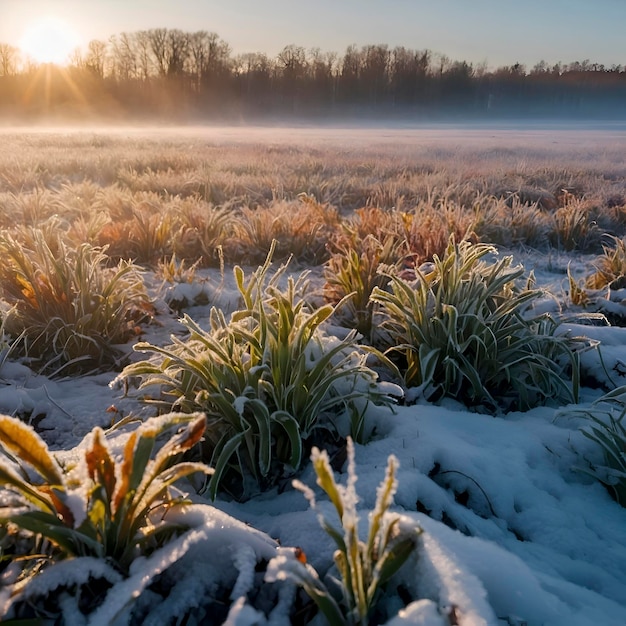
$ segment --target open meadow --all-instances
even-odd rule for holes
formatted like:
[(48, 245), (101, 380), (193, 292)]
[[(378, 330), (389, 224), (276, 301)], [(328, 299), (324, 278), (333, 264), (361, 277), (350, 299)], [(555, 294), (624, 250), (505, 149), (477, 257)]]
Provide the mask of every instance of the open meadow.
[(1, 128), (0, 133), (0, 571), (0, 619), (6, 624), (228, 624), (241, 626), (294, 624), (551, 625), (623, 625), (626, 595), (626, 125), (511, 125), (358, 127)]

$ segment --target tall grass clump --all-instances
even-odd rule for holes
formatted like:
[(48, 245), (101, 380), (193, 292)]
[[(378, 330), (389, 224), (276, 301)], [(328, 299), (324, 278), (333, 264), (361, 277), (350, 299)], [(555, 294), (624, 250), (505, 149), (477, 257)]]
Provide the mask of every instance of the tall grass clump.
[(400, 241), (404, 239), (403, 225), (400, 212), (393, 209), (385, 209), (375, 206), (370, 206), (357, 209), (341, 224), (342, 228), (334, 234), (331, 245), (340, 248), (345, 248), (349, 245), (358, 249), (358, 243), (371, 235), (379, 241), (387, 241), (390, 237)]
[(451, 202), (441, 202), (437, 209), (423, 202), (411, 212), (403, 212), (395, 209), (387, 210), (371, 207), (356, 210), (353, 215), (333, 237), (329, 246), (333, 253), (324, 268), (324, 294), (327, 301), (335, 303), (344, 300), (336, 316), (343, 325), (354, 328), (371, 343), (377, 344), (380, 330), (374, 323), (376, 304), (370, 297), (375, 287), (383, 289), (388, 282), (388, 276), (430, 260), (434, 254), (443, 253), (451, 236), (461, 239), (472, 236), (473, 218), (471, 212)]
[(8, 197), (4, 198), (4, 202), (7, 214), (10, 218), (9, 225), (14, 225), (16, 222), (34, 227), (43, 222), (50, 219), (57, 211), (58, 207), (54, 200), (54, 194), (38, 181), (35, 187), (32, 191), (28, 192), (21, 190), (15, 193), (9, 193)]
[(389, 354), (403, 371), (406, 386), (420, 388), (427, 399), (435, 400), (445, 396), (454, 397), (470, 406), (490, 411), (499, 408), (525, 410), (544, 402), (575, 401), (578, 387), (578, 364), (572, 339), (556, 335), (558, 323), (548, 315), (533, 316), (529, 306), (543, 293), (538, 290), (517, 287), (516, 282), (524, 273), (523, 266), (511, 267), (510, 256), (489, 264), (484, 257), (497, 251), (485, 244), (455, 243), (451, 240), (442, 258), (435, 256), (431, 271), (426, 274), (417, 269), (415, 281), (410, 282), (397, 276), (391, 276), (391, 290), (375, 289), (371, 299), (380, 305), (385, 318), (383, 325), (391, 340)]
[(590, 250), (598, 246), (601, 233), (597, 224), (597, 216), (583, 199), (577, 198), (572, 194), (566, 192), (563, 205), (552, 214), (552, 222), (549, 234), (549, 241), (557, 249), (568, 251), (579, 250), (583, 251)]
[[(390, 402), (377, 383), (375, 373), (366, 366), (366, 355), (356, 347), (354, 333), (341, 340), (325, 335), (323, 324), (333, 313), (332, 304), (315, 309), (307, 306), (302, 296), (306, 288), (306, 275), (286, 277), (286, 264), (269, 277), (271, 251), (266, 261), (247, 281), (242, 268), (235, 266), (234, 273), (243, 304), (227, 321), (221, 311), (212, 309), (208, 331), (186, 315), (182, 320), (190, 338), (182, 340), (172, 337), (174, 344), (165, 348), (141, 342), (134, 347), (137, 351), (155, 354), (156, 358), (129, 365), (122, 371), (121, 379), (141, 378), (140, 388), (150, 390), (144, 400), (154, 403), (163, 410), (203, 411), (208, 418), (204, 457), (216, 469), (208, 487), (213, 498), (219, 488), (227, 489), (237, 497), (246, 498), (256, 490), (270, 487), (287, 474), (299, 468), (303, 455), (303, 447), (312, 437), (324, 431), (334, 436), (338, 429), (336, 420), (353, 420), (350, 427), (357, 436), (362, 434), (362, 414), (369, 399)], [(279, 284), (283, 279), (287, 286), (282, 290)]]
[(317, 264), (324, 261), (327, 257), (326, 246), (333, 232), (340, 227), (339, 217), (336, 209), (326, 204), (321, 204), (308, 194), (299, 194), (297, 201), (275, 201), (266, 207), (242, 207), (233, 221), (229, 240), (225, 247), (226, 259), (250, 263), (262, 262), (273, 245), (277, 259), (293, 257), (296, 261)]
[(443, 198), (436, 203), (424, 202), (419, 203), (413, 210), (400, 213), (402, 230), (407, 250), (407, 257), (412, 259), (414, 265), (418, 265), (431, 260), (434, 255), (443, 255), (452, 236), (457, 241), (475, 238), (476, 217), (474, 211), (447, 198)]
[(495, 245), (500, 245), (508, 247), (522, 245), (537, 249), (545, 249), (548, 244), (548, 236), (552, 217), (539, 207), (538, 202), (529, 203), (521, 201), (519, 196), (516, 194), (506, 199), (493, 198), (477, 204), (475, 208), (477, 219), (475, 229), (481, 241), (489, 242)]
[[(0, 471), (1, 485), (11, 493), (0, 508), (0, 522), (45, 538), (51, 543), (50, 554), (53, 560), (89, 555), (110, 560), (121, 572), (128, 573), (129, 566), (137, 556), (148, 554), (171, 537), (177, 528), (169, 524), (164, 514), (170, 509), (183, 503), (182, 499), (173, 495), (169, 488), (178, 480), (195, 472), (210, 473), (211, 469), (200, 463), (181, 462), (181, 455), (199, 442), (204, 432), (206, 417), (200, 414), (171, 414), (147, 421), (128, 437), (121, 458), (117, 459), (108, 446), (104, 432), (99, 428), (94, 429), (82, 451), (82, 463), (62, 464), (33, 429), (16, 418), (0, 415)], [(157, 444), (157, 439), (168, 432), (170, 438), (163, 444)]]
[(610, 237), (614, 245), (603, 245), (603, 252), (593, 263), (595, 270), (588, 278), (586, 283), (589, 288), (596, 289), (601, 289), (605, 287), (615, 280), (626, 276), (626, 238)]
[(6, 314), (5, 329), (15, 336), (23, 336), (23, 354), (36, 361), (48, 372), (80, 372), (111, 365), (119, 355), (116, 345), (124, 343), (138, 332), (137, 324), (153, 310), (145, 290), (139, 268), (130, 262), (123, 261), (114, 267), (108, 267), (109, 259), (105, 250), (86, 243), (75, 247), (67, 246), (59, 233), (35, 228), (25, 230), (27, 236), (19, 238), (5, 232), (0, 238), (0, 252), (4, 258), (0, 268), (0, 293), (11, 308)]
[(186, 259), (206, 266), (219, 265), (221, 260), (219, 253), (225, 242), (232, 217), (232, 208), (227, 205), (216, 206), (193, 199), (187, 199), (176, 208), (180, 225), (177, 231), (171, 235), (173, 252), (181, 259)]
[(174, 235), (180, 228), (180, 221), (178, 215), (164, 207), (162, 199), (152, 193), (152, 197), (147, 197), (135, 204), (128, 219), (118, 220), (111, 216), (109, 222), (103, 226), (98, 234), (98, 243), (108, 247), (109, 255), (116, 259), (131, 259), (136, 262), (148, 264), (155, 264), (165, 256), (171, 256), (173, 251)]
[(371, 295), (375, 287), (383, 287), (389, 282), (388, 275), (391, 266), (399, 270), (401, 263), (401, 247), (395, 237), (388, 235), (382, 242), (371, 234), (360, 240), (355, 239), (337, 248), (324, 266), (324, 298), (335, 305), (341, 302), (341, 306), (336, 309), (335, 316), (342, 325), (356, 330), (371, 343), (375, 343), (376, 329), (374, 323), (375, 310)]

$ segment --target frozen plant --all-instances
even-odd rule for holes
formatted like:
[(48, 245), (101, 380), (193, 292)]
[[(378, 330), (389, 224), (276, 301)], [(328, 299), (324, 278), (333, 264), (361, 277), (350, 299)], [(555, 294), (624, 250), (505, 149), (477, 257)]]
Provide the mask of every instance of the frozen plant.
[[(334, 581), (341, 594), (335, 594), (326, 586), (300, 549), (282, 548), (268, 565), (265, 581), (290, 580), (303, 587), (331, 626), (368, 625), (375, 612), (382, 608), (378, 606), (386, 584), (416, 549), (420, 531), (402, 532), (399, 527), (399, 517), (389, 513), (397, 487), (396, 477), (398, 462), (395, 456), (389, 456), (385, 477), (378, 489), (375, 507), (370, 516), (369, 531), (365, 542), (359, 536), (357, 505), (358, 501), (355, 485), (357, 478), (355, 467), (353, 441), (348, 437), (348, 479), (345, 487), (336, 484), (327, 452), (314, 448), (311, 457), (317, 477), (317, 483), (328, 496), (338, 515), (340, 523), (339, 527), (321, 513), (319, 517), (320, 524), (338, 546), (333, 557), (340, 579)], [(314, 492), (299, 481), (293, 481), (294, 486), (302, 491), (313, 509), (317, 508)]]
[(54, 373), (83, 372), (112, 364), (119, 355), (114, 345), (123, 343), (138, 333), (138, 323), (152, 313), (153, 309), (144, 287), (143, 280), (138, 267), (129, 261), (122, 261), (115, 267), (108, 267), (109, 259), (105, 248), (98, 248), (85, 243), (73, 249), (58, 232), (59, 225), (54, 221), (43, 227), (24, 229), (19, 237), (4, 232), (0, 236), (0, 252), (3, 256), (3, 262), (0, 266), (0, 293), (11, 307), (4, 321), (4, 331), (24, 337), (21, 346), (28, 357), (39, 359), (46, 371)]
[(397, 239), (390, 234), (382, 241), (371, 235), (366, 235), (356, 246), (356, 241), (341, 242), (336, 251), (327, 262), (324, 269), (325, 284), (324, 293), (326, 300), (334, 304), (342, 303), (337, 308), (335, 313), (342, 325), (355, 329), (371, 343), (376, 332), (374, 303), (370, 297), (374, 287), (384, 287), (389, 281), (388, 276), (380, 270), (391, 265), (397, 270), (400, 265), (398, 259), (402, 258), (401, 249)]
[(383, 325), (392, 340), (388, 353), (403, 370), (406, 386), (419, 388), (428, 400), (437, 400), (444, 396), (453, 397), (471, 406), (494, 412), (499, 408), (525, 410), (550, 401), (576, 402), (578, 391), (577, 340), (566, 335), (557, 335), (558, 322), (548, 315), (532, 315), (531, 304), (543, 294), (540, 290), (518, 286), (515, 282), (523, 277), (523, 266), (511, 267), (512, 258), (507, 256), (490, 264), (483, 259), (497, 250), (490, 246), (466, 242), (456, 243), (451, 239), (442, 258), (435, 256), (429, 273), (417, 269), (415, 280), (410, 282), (396, 275), (390, 276), (391, 291), (374, 288), (372, 300), (380, 305), (384, 318)]
[[(77, 463), (62, 463), (32, 428), (13, 417), (0, 415), (0, 526), (42, 537), (49, 542), (47, 550), (37, 558), (55, 561), (87, 555), (106, 560), (123, 574), (127, 574), (132, 563), (138, 556), (145, 556), (166, 543), (185, 528), (176, 523), (170, 523), (168, 514), (185, 504), (186, 500), (172, 492), (171, 486), (180, 479), (198, 472), (210, 474), (211, 469), (200, 463), (180, 462), (181, 455), (199, 442), (203, 435), (206, 422), (205, 415), (197, 414), (171, 414), (149, 420), (129, 435), (120, 460), (114, 456), (108, 446), (103, 431), (97, 427), (88, 436)], [(156, 440), (167, 432), (170, 438), (161, 446)]]
[[(121, 374), (122, 379), (141, 377), (141, 387), (157, 392), (152, 398), (149, 393), (143, 398), (166, 411), (204, 411), (208, 418), (204, 455), (215, 469), (209, 484), (209, 492), (214, 498), (219, 488), (227, 488), (237, 497), (245, 499), (255, 490), (271, 487), (288, 472), (298, 469), (302, 461), (304, 442), (317, 430), (337, 431), (335, 420), (351, 411), (356, 435), (363, 435), (362, 417), (363, 405), (371, 400), (381, 404), (392, 404), (389, 387), (378, 382), (376, 373), (366, 365), (367, 354), (357, 346), (354, 332), (341, 340), (328, 337), (322, 327), (335, 308), (329, 304), (316, 309), (308, 306), (302, 295), (306, 289), (306, 273), (297, 278), (285, 277), (287, 266), (283, 265), (269, 278), (271, 252), (266, 261), (247, 281), (242, 268), (235, 266), (234, 273), (243, 304), (227, 321), (223, 313), (215, 308), (211, 311), (209, 331), (204, 329), (187, 315), (181, 320), (189, 332), (189, 338), (183, 341), (172, 335), (173, 345), (165, 348), (138, 342), (136, 351), (155, 353), (158, 360), (141, 361), (127, 366)], [(284, 279), (287, 287), (281, 288), (278, 282)]]
[(603, 245), (603, 253), (597, 258), (593, 264), (596, 271), (587, 278), (587, 287), (594, 289), (602, 289), (614, 281), (626, 276), (626, 238), (621, 238), (607, 235), (614, 245)]
[(626, 386), (620, 386), (594, 401), (589, 408), (581, 408), (569, 412), (562, 411), (560, 415), (583, 417), (589, 421), (589, 425), (580, 429), (583, 435), (597, 444), (602, 454), (604, 463), (590, 463), (584, 471), (606, 486), (617, 502), (626, 508)]

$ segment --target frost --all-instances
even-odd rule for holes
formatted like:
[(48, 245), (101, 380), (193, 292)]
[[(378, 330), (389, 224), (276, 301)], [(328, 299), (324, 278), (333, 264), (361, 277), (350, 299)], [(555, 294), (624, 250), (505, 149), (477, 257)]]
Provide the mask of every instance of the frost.
[(245, 407), (249, 399), (244, 396), (238, 396), (233, 402), (233, 407), (237, 413), (241, 416), (243, 416), (245, 409)]
[(182, 616), (191, 611), (200, 607), (207, 597), (213, 596), (224, 574), (218, 564), (203, 560), (197, 560), (186, 564), (182, 571), (173, 571), (167, 578), (172, 582), (166, 601), (156, 603), (143, 620), (144, 626), (160, 626), (173, 618)]
[(249, 590), (253, 587), (255, 570), (257, 561), (256, 552), (248, 545), (244, 544), (235, 548), (234, 563), (239, 573), (235, 586), (234, 586), (230, 596), (233, 600), (246, 595)]
[(294, 550), (290, 548), (278, 548), (276, 555), (268, 564), (264, 578), (266, 582), (289, 581), (287, 580), (296, 582), (310, 575), (314, 578), (318, 578), (317, 572), (305, 563), (302, 563), (294, 557)]
[[(60, 588), (70, 588), (76, 585), (86, 584), (90, 579), (97, 578), (104, 579), (114, 584), (122, 581), (122, 576), (103, 560), (90, 557), (83, 557), (60, 562), (48, 567), (31, 580), (21, 593), (15, 597), (11, 597), (11, 587), (6, 587), (0, 591), (0, 615), (6, 616), (14, 601), (32, 600), (38, 597), (45, 597), (56, 592)], [(70, 602), (67, 606), (73, 606)]]
[(241, 597), (232, 606), (229, 612), (227, 619), (223, 624), (223, 626), (263, 626), (267, 623), (265, 618), (262, 613), (258, 612), (246, 603), (245, 598)]
[(416, 579), (420, 588), (420, 595), (429, 598), (438, 603), (440, 607), (455, 607), (455, 613), (462, 615), (461, 622), (476, 626), (485, 626), (497, 623), (496, 617), (487, 600), (487, 594), (479, 579), (469, 571), (446, 549), (445, 545), (440, 544), (431, 533), (423, 532), (421, 544), (417, 558), (416, 573)]
[(344, 506), (344, 512), (342, 522), (345, 529), (352, 527), (356, 528), (359, 520), (357, 513), (357, 507), (359, 500), (358, 494), (356, 488), (356, 483), (358, 479), (355, 461), (354, 445), (351, 439), (348, 439), (347, 446), (348, 465), (347, 469), (348, 477), (347, 483), (345, 488), (339, 487), (341, 493)]
[(444, 618), (438, 610), (436, 603), (429, 600), (421, 600), (410, 603), (405, 609), (400, 611), (396, 617), (388, 621), (385, 626), (449, 626), (450, 621)]
[(155, 578), (187, 553), (190, 547), (205, 537), (204, 531), (191, 530), (171, 542), (147, 558), (136, 559), (130, 567), (130, 576), (110, 590), (104, 602), (92, 615), (90, 621), (90, 626), (106, 626), (110, 624), (128, 624), (132, 607), (132, 603)]

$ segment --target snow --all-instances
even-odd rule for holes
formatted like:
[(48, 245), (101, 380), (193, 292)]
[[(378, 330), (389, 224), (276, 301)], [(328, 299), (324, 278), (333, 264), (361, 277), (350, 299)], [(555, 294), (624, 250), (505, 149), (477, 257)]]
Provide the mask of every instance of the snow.
[[(420, 599), (403, 608), (387, 624), (437, 626), (448, 623), (441, 613), (453, 612), (464, 626), (532, 624), (546, 626), (624, 625), (626, 604), (626, 513), (599, 483), (580, 470), (586, 460), (599, 460), (599, 450), (579, 431), (584, 422), (575, 409), (588, 406), (603, 393), (599, 388), (583, 387), (579, 406), (537, 408), (525, 413), (511, 413), (495, 417), (473, 413), (450, 399), (436, 406), (419, 399), (416, 405), (391, 408), (369, 407), (365, 418), (375, 437), (365, 445), (355, 445), (359, 518), (364, 521), (376, 502), (376, 492), (391, 453), (399, 460), (394, 511), (400, 515), (402, 526), (423, 529), (417, 555), (397, 574)], [(39, 576), (33, 594), (87, 577), (94, 571), (113, 585), (89, 624), (128, 623), (127, 605), (147, 586), (155, 574), (171, 567), (171, 592), (167, 602), (145, 607), (145, 624), (158, 624), (224, 584), (230, 584), (232, 605), (224, 623), (240, 626), (287, 624), (293, 589), (282, 589), (280, 601), (269, 615), (245, 598), (255, 583), (255, 564), (276, 554), (277, 545), (300, 547), (320, 576), (332, 566), (333, 542), (318, 525), (318, 512), (332, 514), (332, 508), (316, 486), (314, 471), (308, 465), (298, 479), (316, 491), (317, 511), (311, 509), (302, 493), (295, 489), (273, 490), (244, 503), (218, 499), (211, 507), (192, 507), (186, 514), (191, 528), (165, 549), (134, 563), (129, 579), (120, 580), (108, 566), (84, 558), (79, 568), (68, 562)], [(54, 451), (73, 449), (94, 426), (106, 427), (129, 412), (145, 417), (150, 410), (112, 383), (117, 372), (52, 381), (7, 358), (0, 366), (0, 412), (27, 415)], [(598, 341), (602, 351), (590, 350), (581, 357), (586, 379), (608, 385), (622, 382), (626, 367), (626, 328), (571, 323), (562, 330)], [(521, 259), (527, 270), (534, 268), (539, 284), (547, 286), (556, 297), (541, 304), (549, 309), (560, 296), (563, 274), (553, 272), (555, 262), (527, 252)], [(221, 285), (210, 294), (211, 303), (231, 308), (238, 298), (232, 277), (198, 270), (208, 285)], [(175, 315), (162, 302), (156, 324), (147, 327), (143, 340), (165, 344), (170, 334), (182, 333)], [(208, 321), (208, 304), (186, 308), (185, 312), (202, 325)], [(176, 296), (196, 300), (196, 288), (179, 286)], [(587, 260), (572, 257), (572, 271), (580, 271)], [(466, 505), (454, 495), (468, 492)], [(338, 480), (346, 486), (346, 467)], [(192, 493), (194, 503), (207, 503)]]

